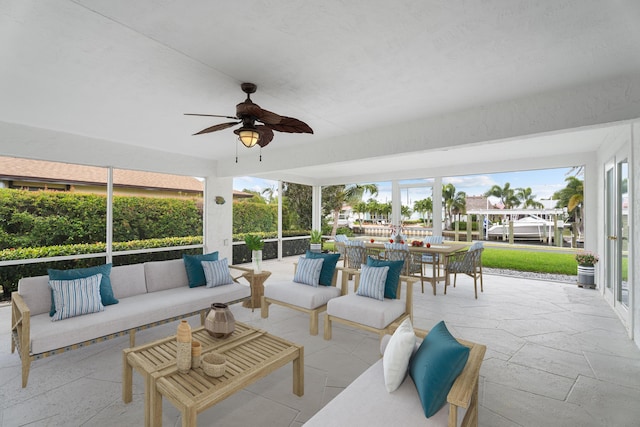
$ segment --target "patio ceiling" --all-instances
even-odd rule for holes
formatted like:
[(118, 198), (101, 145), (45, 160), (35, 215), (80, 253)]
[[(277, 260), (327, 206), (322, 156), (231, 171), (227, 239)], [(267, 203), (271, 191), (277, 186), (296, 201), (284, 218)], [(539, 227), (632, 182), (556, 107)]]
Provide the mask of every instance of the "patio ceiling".
[[(531, 1), (493, 0), (481, 2), (421, 1), (370, 2), (329, 0), (317, 3), (280, 0), (247, 2), (130, 0), (1, 0), (0, 5), (0, 91), (0, 154), (57, 160), (62, 139), (77, 140), (66, 151), (79, 151), (87, 163), (146, 168), (145, 159), (91, 155), (130, 148), (155, 151), (155, 156), (208, 165), (218, 176), (251, 175), (309, 183), (333, 183), (384, 177), (405, 178), (432, 175), (447, 165), (468, 172), (470, 167), (516, 168), (503, 160), (532, 159), (566, 155), (563, 166), (573, 166), (565, 159), (594, 151), (621, 129), (597, 125), (640, 117), (640, 56), (636, 54), (640, 41), (640, 3), (634, 0)], [(231, 129), (197, 137), (190, 134), (225, 119), (186, 117), (182, 113), (234, 114), (235, 104), (245, 99), (238, 84), (248, 81), (259, 85), (253, 100), (268, 110), (302, 119), (313, 127), (315, 135), (277, 134), (258, 162), (258, 149), (239, 148), (240, 161), (235, 163), (236, 144)], [(570, 128), (571, 135), (558, 132)]]

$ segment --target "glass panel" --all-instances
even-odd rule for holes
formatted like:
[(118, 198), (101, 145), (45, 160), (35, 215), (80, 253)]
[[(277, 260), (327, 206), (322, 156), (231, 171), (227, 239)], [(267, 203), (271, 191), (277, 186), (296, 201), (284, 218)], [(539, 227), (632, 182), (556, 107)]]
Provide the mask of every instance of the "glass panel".
[(629, 240), (630, 236), (629, 229), (629, 203), (628, 180), (628, 163), (626, 159), (618, 163), (618, 174), (619, 178), (618, 185), (619, 228), (618, 234), (619, 274), (617, 298), (624, 306), (628, 308), (629, 302), (628, 271)]
[[(204, 182), (200, 178), (130, 170), (113, 169), (113, 253), (150, 248), (195, 245), (202, 244), (203, 236), (203, 198)], [(114, 257), (114, 265), (140, 261), (130, 256), (122, 257)], [(160, 259), (164, 259), (175, 254), (163, 253)]]
[(615, 281), (615, 274), (616, 270), (615, 265), (615, 240), (611, 239), (616, 235), (615, 222), (615, 215), (616, 205), (614, 196), (615, 192), (614, 168), (612, 167), (606, 170), (605, 183), (606, 188), (605, 195), (606, 200), (605, 213), (605, 222), (607, 239), (606, 242), (606, 263), (605, 267), (606, 275), (606, 287), (610, 289)]

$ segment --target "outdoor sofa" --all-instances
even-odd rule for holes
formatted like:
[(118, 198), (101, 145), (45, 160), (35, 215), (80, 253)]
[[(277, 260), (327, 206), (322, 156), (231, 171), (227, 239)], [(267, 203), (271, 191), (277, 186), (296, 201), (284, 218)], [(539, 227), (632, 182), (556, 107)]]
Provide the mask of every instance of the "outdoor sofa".
[(207, 287), (202, 284), (192, 287), (194, 274), (204, 277), (202, 270), (196, 271), (201, 258), (211, 254), (190, 257), (188, 263), (182, 259), (151, 262), (113, 267), (109, 264), (97, 268), (108, 266), (112, 295), (118, 302), (111, 305), (104, 305), (104, 310), (52, 322), (52, 290), (49, 285), (49, 276), (28, 277), (20, 279), (17, 291), (12, 293), (11, 348), (12, 354), (17, 348), (22, 364), (22, 387), (26, 387), (32, 361), (128, 334), (130, 338), (130, 346), (135, 346), (135, 332), (148, 328), (199, 314), (202, 325), (212, 302), (232, 304), (251, 298), (251, 287), (238, 282), (242, 276), (251, 284), (254, 270), (231, 265), (227, 267), (238, 272), (237, 277), (230, 277), (232, 283), (223, 286)]
[[(469, 348), (468, 357), (460, 374), (455, 379), (449, 391), (440, 389), (442, 401), (446, 392), (446, 403), (428, 419), (413, 379), (408, 373), (403, 377), (401, 373), (395, 385), (399, 387), (390, 393), (387, 388), (384, 367), (384, 358), (389, 357), (387, 351), (390, 346), (390, 335), (385, 335), (381, 341), (381, 352), (383, 356), (350, 384), (306, 423), (304, 427), (336, 427), (360, 425), (365, 426), (423, 426), (474, 427), (478, 425), (478, 390), (480, 369), (486, 350), (484, 345), (458, 339), (457, 342)], [(429, 331), (418, 329), (413, 329), (417, 340), (411, 358), (415, 357), (422, 341)], [(451, 363), (448, 354), (442, 354), (440, 362), (447, 366)], [(438, 376), (442, 375), (442, 369), (437, 369)], [(434, 367), (438, 363), (431, 359)]]

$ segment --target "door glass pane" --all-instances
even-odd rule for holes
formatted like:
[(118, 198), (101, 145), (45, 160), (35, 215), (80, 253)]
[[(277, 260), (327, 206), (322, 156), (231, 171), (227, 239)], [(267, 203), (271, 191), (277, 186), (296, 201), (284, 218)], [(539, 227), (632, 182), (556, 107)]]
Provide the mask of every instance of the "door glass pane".
[(615, 226), (615, 213), (616, 207), (614, 195), (615, 186), (614, 173), (615, 169), (612, 167), (606, 170), (605, 183), (606, 188), (605, 195), (606, 201), (605, 212), (606, 236), (607, 234), (606, 247), (606, 255), (605, 253), (606, 263), (605, 267), (606, 275), (606, 287), (611, 289), (615, 279), (615, 258), (614, 254), (615, 246), (615, 240), (612, 240), (616, 233)]
[(629, 227), (629, 203), (628, 180), (628, 163), (626, 159), (618, 163), (618, 174), (619, 178), (618, 185), (618, 198), (619, 220), (618, 240), (619, 268), (620, 272), (618, 282), (617, 299), (626, 307), (628, 307), (629, 301), (628, 272), (629, 238), (630, 238)]

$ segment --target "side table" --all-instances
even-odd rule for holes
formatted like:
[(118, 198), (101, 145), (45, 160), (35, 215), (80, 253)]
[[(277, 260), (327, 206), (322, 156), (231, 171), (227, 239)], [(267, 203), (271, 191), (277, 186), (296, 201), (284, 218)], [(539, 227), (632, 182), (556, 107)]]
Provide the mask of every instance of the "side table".
[(261, 298), (264, 294), (264, 283), (271, 274), (271, 272), (263, 270), (262, 272), (258, 273), (247, 273), (245, 278), (249, 279), (250, 276), (252, 278), (249, 280), (251, 288), (251, 299), (243, 302), (243, 307), (250, 308), (253, 310), (261, 307)]

